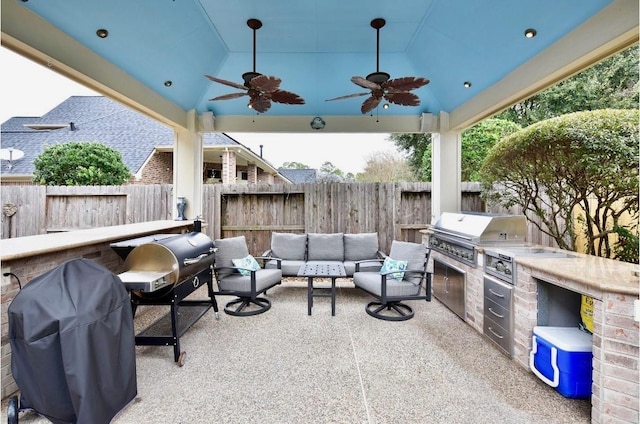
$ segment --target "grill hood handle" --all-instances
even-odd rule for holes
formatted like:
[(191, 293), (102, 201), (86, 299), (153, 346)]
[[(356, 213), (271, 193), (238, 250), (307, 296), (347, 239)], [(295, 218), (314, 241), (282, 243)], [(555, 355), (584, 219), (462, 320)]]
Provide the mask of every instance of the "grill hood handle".
[(191, 265), (195, 264), (199, 262), (206, 257), (210, 256), (208, 255), (210, 254), (204, 253), (194, 258), (186, 258), (183, 260), (183, 264), (185, 267)]

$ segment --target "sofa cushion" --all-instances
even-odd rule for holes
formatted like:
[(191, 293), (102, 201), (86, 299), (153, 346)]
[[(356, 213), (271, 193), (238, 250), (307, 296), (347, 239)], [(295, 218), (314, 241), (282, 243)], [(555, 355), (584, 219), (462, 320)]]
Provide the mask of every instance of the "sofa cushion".
[(342, 233), (321, 234), (315, 233), (308, 233), (308, 256), (307, 260), (312, 261), (344, 261), (344, 234)]
[(357, 261), (377, 258), (378, 246), (378, 233), (362, 233), (360, 234), (344, 234), (344, 259), (347, 261)]
[(278, 258), (285, 260), (305, 260), (305, 254), (307, 239), (307, 235), (303, 234), (281, 233), (273, 232), (271, 238), (271, 246), (272, 256)]
[[(300, 269), (305, 263), (305, 261), (289, 260), (282, 260), (281, 263), (281, 270), (283, 276), (297, 276)], [(265, 263), (265, 268), (270, 269), (277, 269), (277, 260), (270, 260)]]
[[(213, 242), (216, 248), (215, 257), (215, 267), (234, 267), (233, 259), (239, 258), (243, 258), (249, 255), (248, 249), (246, 244), (246, 240), (244, 236), (239, 236), (230, 238), (218, 239)], [(225, 270), (219, 273), (218, 277), (223, 278), (230, 274), (240, 274), (237, 270)]]

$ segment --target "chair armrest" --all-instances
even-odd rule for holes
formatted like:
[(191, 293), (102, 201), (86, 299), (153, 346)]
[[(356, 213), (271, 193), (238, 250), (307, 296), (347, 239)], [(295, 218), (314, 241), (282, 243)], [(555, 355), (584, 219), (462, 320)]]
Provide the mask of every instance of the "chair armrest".
[(379, 250), (377, 252), (378, 257), (382, 259), (384, 259), (389, 255), (387, 255), (383, 252)]
[(258, 256), (254, 258), (257, 260), (261, 260), (262, 262), (262, 268), (264, 268), (266, 264), (267, 261), (271, 261), (272, 260), (276, 261), (277, 265), (277, 269), (281, 269), (281, 265), (282, 259), (270, 256), (266, 256), (262, 255), (264, 256)]
[(380, 259), (369, 259), (357, 261), (354, 261), (355, 265), (355, 272), (359, 272), (360, 266), (360, 264), (371, 263), (377, 263), (382, 264), (383, 260), (379, 258)]
[(265, 251), (261, 254), (261, 257), (271, 257), (272, 253), (272, 251), (273, 250), (269, 249)]

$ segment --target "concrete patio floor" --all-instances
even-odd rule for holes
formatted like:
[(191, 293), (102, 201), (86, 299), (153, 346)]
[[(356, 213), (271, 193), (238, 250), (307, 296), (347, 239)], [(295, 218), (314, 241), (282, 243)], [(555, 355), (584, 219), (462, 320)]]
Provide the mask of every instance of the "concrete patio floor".
[[(283, 285), (269, 291), (272, 309), (255, 317), (234, 317), (221, 313), (218, 322), (211, 310), (180, 339), (182, 350), (187, 352), (185, 365), (179, 368), (173, 361), (172, 347), (136, 346), (138, 395), (112, 422), (119, 423), (471, 423), (590, 423), (590, 404), (588, 400), (566, 399), (505, 356), (435, 299), (431, 302), (410, 302), (417, 314), (412, 320), (404, 322), (385, 322), (370, 317), (363, 309), (372, 297), (354, 288), (350, 280), (339, 280), (335, 316), (331, 316), (330, 298), (315, 299), (312, 317), (307, 315), (306, 282), (286, 279)], [(140, 327), (155, 314), (164, 313), (167, 308), (152, 306), (153, 310), (139, 311), (135, 326)], [(31, 413), (20, 413), (20, 423), (50, 422)], [(221, 310), (230, 298), (219, 297), (218, 302)], [(2, 419), (6, 421), (6, 400), (2, 405)], [(200, 289), (193, 295), (204, 296), (206, 290)]]

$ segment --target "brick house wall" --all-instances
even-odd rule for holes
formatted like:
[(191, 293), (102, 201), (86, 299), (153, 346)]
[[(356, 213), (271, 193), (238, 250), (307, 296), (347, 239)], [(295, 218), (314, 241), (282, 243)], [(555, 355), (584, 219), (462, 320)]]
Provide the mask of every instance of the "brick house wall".
[(155, 152), (152, 157), (143, 168), (142, 177), (140, 180), (136, 181), (136, 184), (173, 184), (173, 152)]

